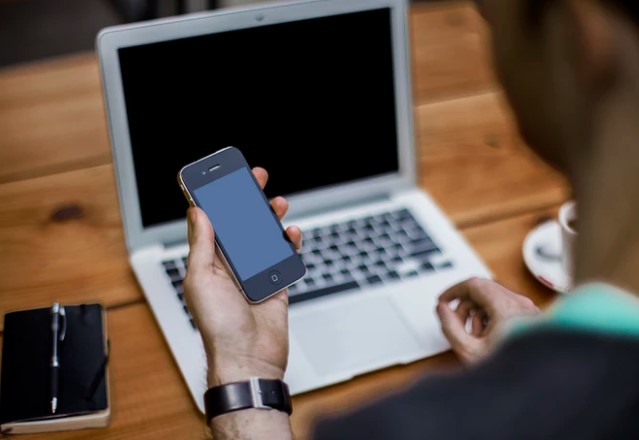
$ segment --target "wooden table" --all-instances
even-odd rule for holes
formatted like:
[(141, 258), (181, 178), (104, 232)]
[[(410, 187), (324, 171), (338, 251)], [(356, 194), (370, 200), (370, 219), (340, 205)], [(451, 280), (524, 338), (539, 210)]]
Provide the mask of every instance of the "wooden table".
[[(65, 303), (100, 301), (108, 307), (108, 329), (111, 341), (112, 421), (108, 429), (55, 434), (53, 438), (203, 438), (209, 435), (128, 265), (115, 187), (96, 57), (91, 52), (0, 70), (0, 313), (16, 309), (49, 306), (55, 298)], [(555, 214), (557, 206), (570, 196), (564, 180), (528, 151), (518, 135), (509, 109), (491, 73), (486, 30), (480, 18), (469, 2), (413, 5), (411, 14), (415, 107), (419, 143), (418, 154), (421, 181), (492, 269), (499, 281), (545, 305), (555, 297), (526, 272), (521, 256), (521, 245), (526, 233), (539, 222)], [(455, 355), (448, 353), (409, 365), (387, 369), (345, 383), (295, 397), (292, 424), (299, 439), (307, 438), (312, 421), (319, 415), (355, 407), (384, 392), (404, 386), (422, 374), (457, 365)]]

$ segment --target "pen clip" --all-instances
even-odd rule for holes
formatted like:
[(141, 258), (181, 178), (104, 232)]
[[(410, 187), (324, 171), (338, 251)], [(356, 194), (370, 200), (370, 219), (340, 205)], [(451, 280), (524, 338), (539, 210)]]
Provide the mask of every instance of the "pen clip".
[(67, 326), (67, 320), (65, 308), (64, 306), (60, 306), (59, 311), (59, 315), (62, 321), (61, 327), (61, 331), (59, 337), (59, 341), (63, 341), (65, 339)]

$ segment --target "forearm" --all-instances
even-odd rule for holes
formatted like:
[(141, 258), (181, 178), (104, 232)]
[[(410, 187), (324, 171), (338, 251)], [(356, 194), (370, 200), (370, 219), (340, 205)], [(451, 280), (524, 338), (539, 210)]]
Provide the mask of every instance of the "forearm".
[(247, 409), (219, 416), (213, 419), (210, 424), (214, 440), (270, 440), (274, 439), (283, 440), (292, 440), (292, 435), (289, 417), (286, 413), (276, 410)]

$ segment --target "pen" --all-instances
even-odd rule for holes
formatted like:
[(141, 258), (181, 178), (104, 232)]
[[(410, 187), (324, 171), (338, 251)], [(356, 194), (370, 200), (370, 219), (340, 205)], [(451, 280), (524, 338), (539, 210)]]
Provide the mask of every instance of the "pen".
[(58, 347), (59, 341), (63, 340), (66, 332), (66, 321), (64, 328), (60, 332), (60, 322), (61, 318), (65, 318), (65, 311), (63, 306), (56, 302), (53, 305), (51, 310), (52, 318), (52, 322), (51, 326), (52, 332), (52, 347), (51, 370), (51, 413), (56, 414), (58, 403), (58, 392), (59, 370), (60, 366), (58, 352)]

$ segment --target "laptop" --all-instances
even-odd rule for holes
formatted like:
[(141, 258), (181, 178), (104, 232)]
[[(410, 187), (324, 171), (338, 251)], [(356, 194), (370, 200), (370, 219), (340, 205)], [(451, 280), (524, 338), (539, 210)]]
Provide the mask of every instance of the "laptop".
[(176, 182), (176, 173), (182, 166), (230, 145), (240, 148), (252, 166), (262, 166), (271, 173), (266, 196), (286, 195), (291, 205), (285, 224), (298, 224), (304, 232), (303, 258), (308, 269), (307, 275), (290, 289), (290, 357), (285, 379), (293, 395), (344, 381), (363, 373), (432, 356), (449, 349), (434, 311), (438, 295), (451, 285), (473, 276), (491, 277), (489, 270), (425, 191), (418, 188), (408, 41), (408, 4), (403, 0), (323, 0), (302, 2), (268, 3), (108, 28), (99, 33), (97, 45), (121, 211), (130, 263), (198, 408), (203, 411), (203, 395), (206, 389), (205, 356), (200, 338), (184, 300), (182, 287), (188, 251), (185, 213), (188, 206)]

